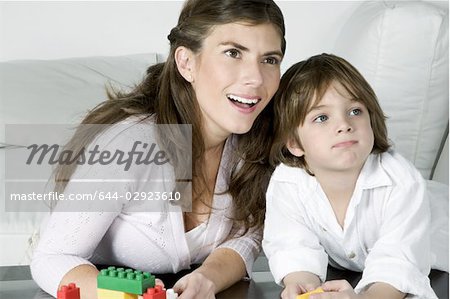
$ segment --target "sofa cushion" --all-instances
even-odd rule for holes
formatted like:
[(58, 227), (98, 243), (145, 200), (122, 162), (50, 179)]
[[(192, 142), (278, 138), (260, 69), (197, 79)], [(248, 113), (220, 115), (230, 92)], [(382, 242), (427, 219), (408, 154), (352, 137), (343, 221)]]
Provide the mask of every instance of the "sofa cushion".
[[(89, 109), (93, 108), (96, 104), (106, 99), (105, 86), (109, 84), (118, 87), (130, 87), (142, 79), (147, 67), (152, 64), (156, 63), (156, 54), (134, 54), (136, 55), (109, 57), (91, 57), (54, 60), (25, 60), (4, 62), (0, 63), (0, 125), (9, 124), (67, 124), (78, 123)], [(0, 135), (0, 142), (4, 142), (4, 135)]]
[[(5, 141), (5, 124), (76, 124), (80, 122), (85, 114), (97, 104), (106, 99), (105, 87), (111, 85), (116, 88), (127, 89), (140, 82), (149, 66), (157, 62), (157, 55), (151, 53), (112, 57), (91, 57), (54, 60), (28, 60), (4, 62), (0, 63), (0, 147)], [(29, 260), (28, 248), (32, 240), (30, 238), (46, 213), (6, 212), (3, 207), (0, 212), (0, 237), (2, 245), (0, 257), (0, 265), (26, 264)], [(0, 167), (0, 204), (5, 208), (5, 167)], [(15, 151), (13, 147), (0, 149), (0, 165), (5, 165), (5, 151)]]
[(346, 23), (336, 42), (335, 54), (342, 56), (358, 68), (375, 90), (384, 111), (388, 118), (387, 123), (389, 136), (398, 151), (415, 164), (425, 178), (429, 178), (440, 148), (448, 123), (449, 86), (448, 61), (448, 12), (427, 2), (413, 1), (374, 1), (360, 5)]

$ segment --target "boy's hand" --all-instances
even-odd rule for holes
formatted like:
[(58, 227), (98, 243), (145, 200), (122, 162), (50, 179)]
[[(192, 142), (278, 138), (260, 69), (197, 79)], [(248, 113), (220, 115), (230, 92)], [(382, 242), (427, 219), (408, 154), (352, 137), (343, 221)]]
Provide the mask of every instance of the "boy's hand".
[(318, 276), (309, 272), (299, 271), (290, 273), (283, 278), (283, 282), (285, 287), (281, 294), (281, 299), (296, 299), (297, 295), (306, 293), (315, 289), (320, 286), (320, 280)]
[(281, 294), (281, 298), (284, 299), (296, 299), (297, 295), (306, 293), (314, 290), (317, 287), (313, 284), (289, 283), (291, 284), (289, 284), (285, 285), (285, 287)]
[(355, 293), (353, 287), (345, 280), (335, 280), (326, 282), (321, 286), (325, 293), (311, 294), (309, 298), (312, 299), (360, 299), (364, 298), (360, 295)]

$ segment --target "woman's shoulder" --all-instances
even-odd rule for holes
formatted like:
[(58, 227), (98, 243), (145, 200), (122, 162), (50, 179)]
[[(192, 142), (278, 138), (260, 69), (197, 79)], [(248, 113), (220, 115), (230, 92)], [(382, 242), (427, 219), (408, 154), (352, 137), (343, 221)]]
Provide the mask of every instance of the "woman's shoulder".
[(156, 123), (156, 117), (153, 113), (152, 115), (148, 114), (135, 114), (137, 115), (132, 115), (122, 120), (115, 124), (130, 125), (140, 124), (147, 125), (155, 125)]
[(108, 125), (112, 131), (116, 130), (120, 132), (126, 133), (128, 134), (133, 133), (132, 135), (138, 134), (138, 136), (142, 134), (147, 134), (145, 133), (153, 132), (156, 125), (156, 120), (154, 115), (145, 115), (142, 114), (138, 115), (133, 115), (126, 118), (112, 125)]
[(101, 126), (104, 128), (98, 128), (101, 132), (96, 137), (93, 143), (105, 146), (113, 144), (132, 144), (136, 142), (142, 142), (152, 140), (154, 140), (156, 136), (155, 121), (153, 116), (145, 115), (134, 115), (113, 124), (92, 125), (95, 126)]

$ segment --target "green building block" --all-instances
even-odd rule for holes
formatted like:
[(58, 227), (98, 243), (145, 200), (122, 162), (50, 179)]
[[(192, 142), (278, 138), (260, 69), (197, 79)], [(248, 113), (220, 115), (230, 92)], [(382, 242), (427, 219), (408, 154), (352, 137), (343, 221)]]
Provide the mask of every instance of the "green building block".
[(131, 269), (118, 268), (114, 267), (108, 267), (108, 269), (102, 269), (97, 277), (97, 288), (113, 290), (128, 293), (142, 295), (147, 289), (155, 286), (155, 276), (150, 274), (149, 272), (144, 272)]

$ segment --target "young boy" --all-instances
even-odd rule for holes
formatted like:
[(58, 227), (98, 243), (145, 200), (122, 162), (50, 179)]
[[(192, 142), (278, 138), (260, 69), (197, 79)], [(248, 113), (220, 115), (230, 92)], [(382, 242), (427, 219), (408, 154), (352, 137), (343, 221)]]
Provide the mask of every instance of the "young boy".
[[(267, 193), (267, 206), (263, 245), (273, 275), (277, 283), (284, 284), (282, 299), (290, 299), (321, 286), (325, 292), (313, 295), (309, 298), (365, 298), (384, 299), (419, 298), (437, 298), (427, 276), (430, 270), (430, 211), (428, 199), (425, 195), (425, 182), (413, 165), (397, 153), (390, 150), (384, 116), (373, 90), (359, 72), (345, 60), (334, 55), (322, 54), (293, 65), (282, 77), (279, 90), (274, 99), (276, 137), (271, 150), (271, 161), (275, 164), (281, 163), (274, 172)], [(361, 280), (354, 290), (346, 281), (332, 281), (322, 284), (325, 280), (328, 262), (334, 267), (363, 272)]]

